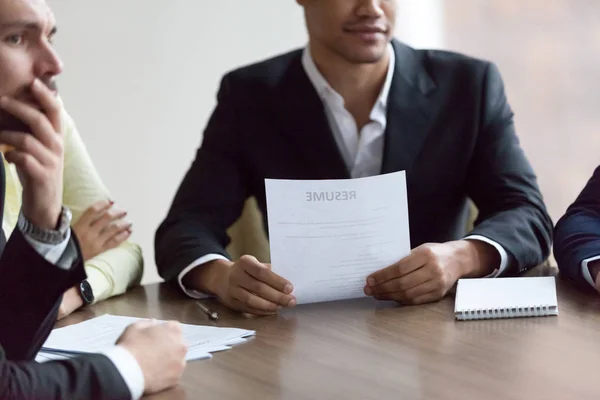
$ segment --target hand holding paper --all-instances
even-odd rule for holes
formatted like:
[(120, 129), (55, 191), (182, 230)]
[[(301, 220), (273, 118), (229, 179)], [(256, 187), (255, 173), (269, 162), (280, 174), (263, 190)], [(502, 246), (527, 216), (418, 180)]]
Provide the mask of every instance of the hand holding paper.
[(422, 304), (437, 301), (443, 298), (460, 278), (474, 276), (483, 276), (490, 273), (491, 266), (499, 264), (497, 251), (491, 246), (484, 242), (473, 240), (461, 240), (440, 244), (425, 244), (414, 249), (411, 254), (394, 265), (372, 274), (368, 277), (364, 290), (366, 295), (371, 295), (379, 300), (392, 300), (406, 304)]
[(405, 172), (397, 172), (389, 174), (357, 179), (341, 180), (296, 181), (290, 180), (266, 180), (266, 186), (269, 232), (273, 270), (293, 284), (297, 304), (365, 297), (363, 290), (368, 275), (391, 265), (409, 254), (410, 246)]
[(258, 315), (269, 315), (277, 312), (280, 307), (294, 307), (297, 301), (291, 294), (293, 287), (289, 281), (272, 272), (270, 264), (262, 264), (253, 256), (243, 256), (238, 261), (227, 267), (217, 288), (216, 293), (221, 302), (237, 311)]

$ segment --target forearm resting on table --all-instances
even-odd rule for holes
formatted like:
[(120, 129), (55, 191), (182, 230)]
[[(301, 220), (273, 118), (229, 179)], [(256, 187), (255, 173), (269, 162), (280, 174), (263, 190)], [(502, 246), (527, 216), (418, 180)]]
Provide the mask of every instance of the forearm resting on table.
[(143, 272), (143, 259), (140, 247), (137, 244), (126, 242), (118, 247), (107, 251), (89, 260), (85, 263), (85, 267), (89, 282), (92, 288), (97, 301), (101, 301), (114, 296), (123, 294), (131, 287), (140, 283)]
[(188, 272), (183, 279), (183, 283), (185, 287), (191, 289), (206, 293), (217, 294), (217, 290), (223, 277), (227, 272), (229, 268), (233, 265), (232, 261), (219, 259), (211, 261)]

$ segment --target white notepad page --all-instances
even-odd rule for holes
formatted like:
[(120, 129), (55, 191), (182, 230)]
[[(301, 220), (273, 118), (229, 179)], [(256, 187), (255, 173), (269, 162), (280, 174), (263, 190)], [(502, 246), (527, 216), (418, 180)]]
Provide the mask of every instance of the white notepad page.
[(558, 310), (555, 277), (517, 277), (519, 278), (473, 279), (459, 279), (457, 289), (455, 307), (456, 319), (512, 318), (510, 317), (558, 315)]

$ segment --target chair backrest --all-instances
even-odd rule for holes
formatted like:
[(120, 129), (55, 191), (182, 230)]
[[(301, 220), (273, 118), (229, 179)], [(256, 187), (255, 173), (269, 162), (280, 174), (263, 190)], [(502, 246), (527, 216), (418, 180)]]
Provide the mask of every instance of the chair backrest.
[(250, 255), (254, 256), (261, 262), (270, 263), (270, 258), (269, 243), (264, 229), (262, 216), (255, 199), (252, 197), (246, 201), (243, 211), (239, 219), (229, 228), (228, 233), (231, 238), (231, 243), (226, 249), (234, 261), (245, 255)]

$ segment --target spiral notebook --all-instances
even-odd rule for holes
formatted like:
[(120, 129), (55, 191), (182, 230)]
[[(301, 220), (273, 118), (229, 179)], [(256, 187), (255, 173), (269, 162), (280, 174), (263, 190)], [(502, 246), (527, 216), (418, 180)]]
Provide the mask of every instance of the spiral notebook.
[(518, 277), (520, 278), (474, 279), (460, 279), (457, 286), (455, 306), (455, 317), (459, 320), (469, 320), (526, 317), (554, 316), (558, 315), (558, 310), (555, 277)]

